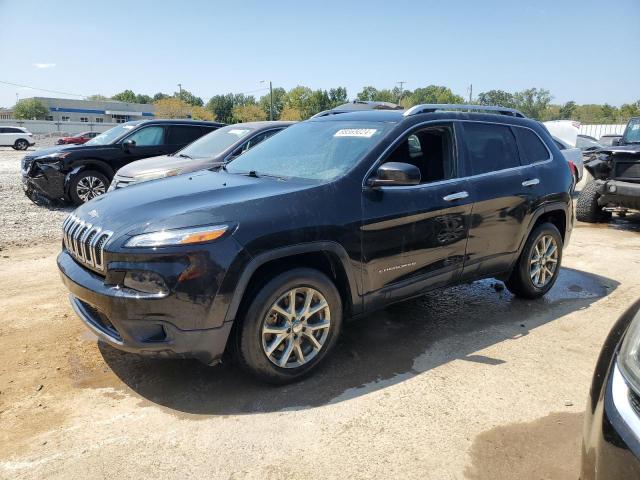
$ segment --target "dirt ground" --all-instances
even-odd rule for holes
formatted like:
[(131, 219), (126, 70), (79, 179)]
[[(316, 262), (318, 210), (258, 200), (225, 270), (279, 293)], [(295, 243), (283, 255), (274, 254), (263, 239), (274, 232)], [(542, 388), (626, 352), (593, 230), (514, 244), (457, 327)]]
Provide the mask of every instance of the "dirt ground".
[(119, 352), (96, 341), (72, 311), (54, 265), (60, 242), (32, 242), (31, 246), (8, 245), (0, 253), (0, 479), (158, 478), (263, 479), (277, 478), (556, 479), (577, 479), (582, 418), (595, 359), (612, 323), (638, 295), (640, 263), (640, 216), (599, 226), (578, 224), (565, 254), (560, 280), (547, 297), (537, 301), (516, 300), (493, 279), (441, 290), (348, 324), (336, 351), (316, 375), (298, 384), (277, 388), (259, 384), (228, 364), (210, 368), (192, 361), (156, 360)]

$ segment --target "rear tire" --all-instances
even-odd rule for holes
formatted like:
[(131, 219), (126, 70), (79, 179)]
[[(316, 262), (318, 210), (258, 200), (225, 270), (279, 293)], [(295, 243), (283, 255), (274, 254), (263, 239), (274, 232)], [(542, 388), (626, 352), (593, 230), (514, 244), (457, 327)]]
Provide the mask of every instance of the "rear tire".
[(16, 150), (25, 150), (28, 148), (29, 144), (26, 140), (22, 139), (19, 139), (15, 141), (13, 148)]
[(307, 268), (298, 268), (280, 274), (271, 279), (256, 293), (238, 320), (240, 324), (235, 354), (241, 366), (260, 380), (274, 384), (285, 384), (300, 380), (313, 371), (333, 349), (340, 333), (342, 324), (342, 306), (340, 294), (331, 280), (321, 272)]
[(69, 188), (69, 195), (74, 204), (79, 206), (90, 200), (107, 192), (109, 186), (109, 182), (106, 176), (100, 172), (93, 170), (85, 170), (76, 174), (71, 180)]
[(576, 217), (578, 221), (589, 223), (595, 223), (606, 222), (611, 219), (611, 213), (604, 211), (602, 207), (597, 203), (600, 196), (596, 190), (596, 185), (594, 181), (589, 181), (582, 189), (578, 197), (576, 204)]
[(519, 297), (529, 299), (536, 299), (547, 293), (556, 282), (561, 266), (563, 242), (562, 237), (556, 226), (550, 223), (545, 223), (536, 227), (530, 234), (518, 260), (505, 284), (509, 291)]

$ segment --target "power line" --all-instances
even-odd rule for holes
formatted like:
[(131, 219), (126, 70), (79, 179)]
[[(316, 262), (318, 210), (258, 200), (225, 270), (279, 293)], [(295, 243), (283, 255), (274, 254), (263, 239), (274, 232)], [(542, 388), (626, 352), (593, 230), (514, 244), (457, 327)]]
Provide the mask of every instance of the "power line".
[(85, 95), (67, 92), (40, 88), (34, 87), (27, 85), (19, 84), (0, 80), (0, 84), (2, 84), (19, 87), (28, 88), (34, 90), (47, 92), (67, 95), (80, 97), (84, 98), (88, 97)]

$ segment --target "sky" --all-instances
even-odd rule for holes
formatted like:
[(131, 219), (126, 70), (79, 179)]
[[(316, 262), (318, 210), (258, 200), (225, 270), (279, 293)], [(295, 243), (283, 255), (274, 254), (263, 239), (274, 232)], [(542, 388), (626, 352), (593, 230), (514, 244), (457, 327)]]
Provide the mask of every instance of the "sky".
[[(555, 103), (567, 102), (620, 104), (640, 100), (640, 0), (481, 0), (406, 0), (209, 1), (111, 0), (107, 2), (11, 0), (0, 0), (0, 81), (81, 95), (100, 94), (110, 96), (125, 89), (152, 95), (157, 92), (174, 93), (178, 84), (207, 101), (212, 95), (231, 92), (261, 96), (267, 91), (262, 79), (287, 89), (300, 85), (325, 89), (344, 85), (351, 99), (366, 85), (391, 89), (401, 80), (408, 90), (432, 84), (444, 85), (466, 98), (471, 83), (474, 94), (496, 88), (512, 92), (532, 87), (549, 89)], [(19, 98), (38, 96), (80, 98), (0, 83), (0, 106), (9, 107)]]

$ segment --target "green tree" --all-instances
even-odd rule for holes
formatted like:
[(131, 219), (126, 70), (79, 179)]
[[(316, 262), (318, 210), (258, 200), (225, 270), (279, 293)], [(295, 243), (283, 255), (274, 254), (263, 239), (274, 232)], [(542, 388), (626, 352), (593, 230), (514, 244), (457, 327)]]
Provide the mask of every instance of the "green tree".
[(435, 85), (430, 85), (423, 88), (418, 88), (412, 92), (410, 96), (405, 97), (405, 99), (402, 103), (409, 106), (421, 104), (457, 104), (464, 103), (464, 98), (455, 94), (447, 87)]
[(158, 92), (153, 96), (153, 100), (154, 102), (160, 100), (171, 97), (170, 96), (170, 95), (160, 92)]
[(181, 92), (174, 92), (174, 97), (181, 99), (184, 102), (190, 105), (194, 106), (198, 106), (202, 107), (204, 104), (202, 98), (196, 96), (187, 90), (181, 90)]
[(636, 116), (640, 116), (640, 99), (634, 103), (628, 104), (624, 104), (620, 107), (619, 112), (619, 117), (620, 121), (624, 123), (628, 122), (629, 118)]
[(111, 97), (111, 99), (123, 102), (130, 103), (136, 103), (136, 94), (131, 90), (128, 90), (128, 89), (116, 94)]
[(508, 108), (515, 108), (516, 104), (515, 99), (513, 94), (500, 90), (489, 90), (489, 91), (480, 93), (478, 96), (477, 101), (480, 105), (485, 105), (500, 106)]
[(148, 95), (142, 94), (138, 94), (135, 99), (135, 103), (144, 104), (149, 104), (154, 102), (153, 98)]
[(303, 86), (297, 86), (288, 91), (285, 101), (285, 105), (299, 111), (302, 119), (308, 119), (311, 115), (310, 102), (313, 92), (310, 88)]
[(561, 117), (558, 119), (573, 119), (576, 113), (577, 107), (576, 103), (573, 101), (569, 101), (560, 107), (558, 116)]
[(356, 95), (356, 99), (360, 101), (374, 101), (378, 93), (378, 91), (375, 87), (371, 86), (366, 86)]
[(87, 97), (86, 96), (86, 100), (93, 101), (103, 101), (108, 100), (108, 97), (105, 96), (100, 94), (95, 94)]
[(218, 120), (222, 122), (229, 123), (233, 122), (234, 94), (230, 93), (224, 95), (214, 95), (207, 103), (206, 108), (213, 113)]
[(346, 88), (342, 87), (338, 87), (336, 88), (331, 88), (328, 93), (331, 106), (331, 108), (338, 106), (347, 102), (348, 101), (347, 92)]
[(33, 98), (19, 100), (14, 107), (13, 114), (16, 119), (34, 119), (41, 120), (46, 118), (48, 111), (45, 105), (40, 100)]
[[(286, 90), (281, 87), (273, 88), (273, 119), (275, 120), (279, 119), (284, 106), (286, 95)], [(269, 117), (269, 111), (271, 99), (269, 92), (258, 100), (258, 103), (264, 111), (267, 119)]]
[(548, 90), (534, 88), (530, 88), (519, 92), (515, 92), (514, 97), (516, 106), (522, 113), (528, 117), (540, 120), (544, 120), (545, 112), (550, 103), (552, 98)]

